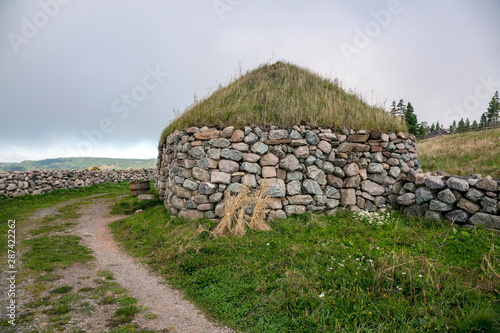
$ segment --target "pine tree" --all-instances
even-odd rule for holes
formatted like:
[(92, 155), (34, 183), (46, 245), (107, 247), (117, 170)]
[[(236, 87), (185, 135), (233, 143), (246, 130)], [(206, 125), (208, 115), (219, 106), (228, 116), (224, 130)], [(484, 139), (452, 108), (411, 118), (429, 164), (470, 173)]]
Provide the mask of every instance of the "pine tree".
[(500, 105), (499, 94), (497, 90), (489, 103), (489, 106), (486, 113), (487, 121), (490, 124), (497, 124), (498, 122), (500, 110)]
[(406, 107), (403, 100), (404, 99), (400, 99), (400, 100), (397, 105), (397, 115), (400, 119), (404, 119), (404, 118), (406, 111)]
[(405, 111), (404, 118), (408, 128), (408, 131), (413, 134), (416, 135), (418, 134), (417, 129), (418, 131), (418, 122), (416, 114), (414, 113), (414, 109), (411, 103), (409, 101), (406, 107), (405, 106)]
[(488, 122), (487, 119), (486, 113), (483, 113), (481, 116), (479, 126), (481, 130), (485, 128), (483, 127), (486, 127)]
[(421, 137), (425, 137), (428, 133), (429, 131), (429, 127), (427, 122), (424, 121), (420, 123), (418, 127), (418, 136)]
[(467, 118), (464, 125), (464, 130), (466, 131), (470, 131), (470, 123), (469, 118)]
[(434, 123), (432, 123), (430, 127), (429, 132), (433, 132), (436, 128)]
[(452, 126), (453, 130), (451, 132), (455, 133), (454, 132), (456, 131), (457, 127), (456, 119), (455, 121), (454, 119)]
[(439, 129), (440, 127), (439, 121), (437, 121), (436, 124), (436, 129)]
[(479, 126), (476, 120), (474, 120), (471, 126), (471, 130), (473, 131), (477, 131), (479, 127)]
[(393, 116), (397, 116), (397, 108), (396, 103), (394, 100), (391, 105), (390, 115), (391, 114)]
[(465, 130), (465, 123), (462, 117), (458, 123), (457, 131), (460, 133), (464, 132)]

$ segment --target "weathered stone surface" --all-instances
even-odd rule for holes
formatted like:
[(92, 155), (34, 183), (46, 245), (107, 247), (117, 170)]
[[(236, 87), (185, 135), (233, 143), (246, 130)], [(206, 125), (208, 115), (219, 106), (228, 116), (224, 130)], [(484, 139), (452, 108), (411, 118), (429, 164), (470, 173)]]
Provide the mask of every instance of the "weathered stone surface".
[(287, 218), (287, 214), (282, 210), (273, 210), (269, 213), (268, 217), (268, 221), (269, 220), (286, 219)]
[(469, 185), (467, 181), (458, 178), (454, 178), (452, 177), (447, 180), (447, 184), (450, 189), (455, 190), (462, 192), (465, 192), (469, 190)]
[(213, 139), (209, 140), (209, 144), (214, 147), (217, 148), (225, 148), (229, 146), (231, 144), (229, 140), (225, 138), (219, 138), (217, 139)]
[(210, 198), (208, 199), (210, 203), (217, 203), (221, 201), (223, 194), (220, 192), (216, 192), (218, 193), (214, 193), (208, 197)]
[(299, 181), (291, 181), (286, 185), (287, 191), (287, 195), (292, 196), (297, 195), (301, 193), (301, 182)]
[(314, 202), (313, 197), (310, 195), (294, 195), (296, 196), (291, 196), (287, 197), (287, 201), (288, 200), (290, 205), (308, 205)]
[(237, 142), (239, 143), (233, 143), (231, 148), (242, 152), (246, 152), (250, 150), (250, 146), (248, 144), (241, 142)]
[(343, 169), (345, 176), (350, 177), (354, 176), (359, 175), (360, 171), (359, 167), (357, 163), (350, 163), (346, 165), (345, 165)]
[(154, 196), (155, 195), (147, 194), (140, 194), (137, 196), (138, 202), (146, 201), (155, 200), (156, 200)]
[(194, 135), (197, 140), (209, 140), (218, 138), (220, 134), (220, 131), (216, 130), (210, 130), (205, 132), (195, 133)]
[(230, 184), (231, 182), (231, 174), (229, 173), (213, 171), (211, 174), (211, 180), (209, 180), (213, 183), (222, 184)]
[(197, 146), (199, 147), (195, 147), (189, 150), (188, 154), (194, 158), (197, 159), (201, 159), (206, 157), (206, 154), (204, 148), (201, 146)]
[(250, 187), (256, 187), (257, 185), (256, 176), (253, 174), (246, 174), (248, 175), (244, 175), (241, 180), (241, 183)]
[(439, 200), (433, 199), (435, 200), (431, 200), (429, 207), (431, 210), (436, 211), (442, 212), (447, 211), (451, 211), (454, 207), (454, 205), (452, 204), (448, 204)]
[(231, 138), (231, 137), (234, 132), (234, 127), (232, 126), (228, 126), (221, 131), (220, 136), (224, 138)]
[[(177, 176), (184, 178), (190, 178), (192, 174), (192, 170), (183, 168), (178, 168), (177, 171)], [(14, 184), (10, 184), (13, 185), (14, 185), (15, 188), (12, 189), (17, 189), (17, 186)]]
[(205, 181), (209, 181), (210, 179), (210, 172), (209, 172), (198, 167), (194, 167), (192, 170), (192, 175), (196, 180)]
[(303, 214), (306, 212), (306, 208), (305, 206), (295, 205), (289, 205), (284, 207), (285, 211), (288, 216), (294, 215), (298, 215)]
[[(207, 157), (214, 160), (219, 160), (221, 155), (221, 153), (220, 149), (209, 149), (207, 152)], [(193, 167), (194, 165), (194, 160), (193, 162)]]
[(269, 146), (266, 144), (262, 142), (257, 142), (252, 145), (251, 150), (252, 152), (257, 154), (259, 155), (263, 155), (267, 153), (269, 149)]
[(220, 160), (219, 163), (219, 169), (221, 172), (232, 173), (236, 172), (238, 171), (240, 167), (239, 163), (236, 162), (232, 160)]
[(357, 188), (361, 183), (361, 178), (359, 175), (355, 175), (357, 176), (347, 177), (344, 180), (344, 187), (347, 188)]
[(265, 166), (274, 166), (278, 164), (279, 162), (279, 158), (275, 155), (271, 153), (269, 153), (261, 157), (259, 164), (264, 167)]
[(261, 167), (256, 163), (243, 162), (240, 166), (240, 169), (243, 171), (254, 174), (260, 174), (261, 172)]
[(280, 198), (269, 198), (267, 202), (267, 208), (270, 209), (282, 209), (283, 205), (282, 204), (282, 199)]
[(322, 194), (322, 191), (320, 185), (315, 181), (311, 179), (307, 179), (303, 181), (302, 186), (302, 190), (304, 193), (313, 194)]
[(313, 132), (309, 130), (307, 130), (305, 134), (305, 138), (307, 143), (310, 145), (316, 146), (319, 142), (319, 139), (317, 135)]
[(233, 142), (239, 142), (243, 141), (243, 140), (245, 136), (244, 132), (241, 130), (235, 130), (231, 136), (230, 141)]
[(291, 142), (291, 140), (289, 139), (282, 139), (280, 140), (265, 140), (264, 143), (268, 145), (273, 145), (290, 144)]
[(199, 204), (197, 207), (198, 210), (201, 211), (206, 211), (213, 210), (214, 208), (214, 204), (210, 203), (207, 203), (203, 204)]
[(290, 131), (289, 138), (293, 140), (298, 140), (302, 139), (302, 135), (296, 130), (294, 129)]
[(286, 194), (286, 188), (285, 184), (283, 180), (279, 178), (275, 178), (273, 179), (269, 179), (269, 183), (270, 187), (267, 193), (267, 195), (268, 195), (275, 198), (278, 197), (284, 197)]
[(424, 216), (424, 215), (430, 206), (428, 204), (424, 204), (420, 205), (417, 204), (409, 206), (403, 208), (403, 213), (408, 215), (420, 217)]
[(196, 164), (199, 168), (206, 170), (217, 168), (218, 161), (207, 158), (204, 158), (197, 161)]
[(276, 169), (274, 167), (270, 166), (265, 166), (267, 167), (262, 167), (261, 174), (263, 178), (272, 178), (277, 177)]
[(307, 170), (306, 174), (309, 178), (314, 180), (315, 181), (320, 185), (326, 185), (327, 181), (326, 180), (326, 176), (323, 170), (319, 169), (317, 166), (313, 165), (308, 167), (307, 166)]
[(286, 180), (289, 181), (299, 181), (303, 179), (304, 177), (302, 173), (303, 172), (295, 171), (293, 172), (287, 172), (286, 175)]
[(475, 188), (470, 188), (468, 192), (466, 193), (465, 197), (471, 201), (477, 203), (479, 203), (482, 199), (484, 197), (484, 193), (481, 191)]
[(199, 184), (194, 181), (190, 180), (191, 179), (186, 179), (183, 183), (183, 187), (189, 190), (190, 190), (194, 191), (198, 189)]
[(393, 167), (390, 167), (388, 174), (392, 177), (396, 179), (398, 178), (401, 172), (401, 170), (400, 168), (396, 166), (391, 166)]
[(231, 160), (236, 161), (240, 161), (243, 157), (243, 153), (237, 150), (227, 148), (223, 148), (221, 152), (221, 156), (222, 158)]
[(488, 176), (481, 180), (475, 185), (476, 188), (481, 189), (487, 191), (496, 192), (498, 189), (498, 182), (494, 180), (493, 180), (491, 176)]
[(481, 200), (481, 204), (482, 210), (486, 213), (493, 214), (497, 214), (497, 207), (498, 203), (496, 199), (495, 198), (487, 197), (486, 196)]
[(382, 195), (384, 192), (385, 194), (385, 189), (381, 186), (369, 180), (368, 180), (361, 182), (361, 186), (362, 190), (368, 193), (373, 196)]
[(218, 186), (215, 184), (207, 182), (201, 182), (198, 188), (198, 193), (202, 195), (209, 195), (215, 193), (217, 190)]
[(269, 131), (268, 138), (268, 139), (273, 140), (287, 139), (288, 137), (288, 131), (284, 129), (280, 129), (276, 130), (273, 130)]
[(469, 219), (469, 223), (475, 225), (479, 223), (489, 228), (500, 229), (500, 216), (490, 215), (492, 214), (480, 213), (476, 213)]
[(442, 191), (438, 193), (437, 198), (443, 202), (450, 204), (452, 204), (456, 202), (456, 199), (454, 195), (450, 189), (448, 188), (449, 189), (442, 190)]
[(347, 142), (350, 142), (363, 143), (367, 141), (369, 137), (369, 134), (352, 134), (347, 137)]
[(369, 173), (376, 174), (381, 174), (384, 170), (383, 165), (379, 163), (370, 163), (368, 166), (367, 172)]
[(424, 184), (429, 188), (433, 190), (440, 190), (446, 188), (446, 184), (444, 183), (443, 178), (442, 176), (428, 176), (425, 181)]
[(464, 198), (462, 198), (458, 201), (457, 206), (459, 208), (460, 208), (471, 215), (474, 214), (480, 210), (480, 206)]
[(357, 204), (356, 203), (356, 197), (355, 190), (353, 189), (341, 189), (340, 191), (341, 195), (341, 199), (340, 201), (341, 205), (345, 206), (349, 206)]
[(434, 199), (434, 196), (431, 190), (426, 187), (419, 187), (421, 188), (417, 188), (415, 193), (416, 197), (416, 203), (419, 205), (425, 203)]
[(290, 146), (294, 147), (305, 146), (307, 145), (307, 141), (304, 139), (300, 139), (298, 140), (292, 140), (290, 144)]
[(463, 224), (467, 223), (469, 216), (466, 212), (460, 209), (456, 209), (446, 214), (445, 217), (448, 220), (456, 223)]
[(181, 210), (186, 209), (186, 200), (184, 199), (182, 199), (174, 195), (171, 200), (170, 203), (171, 207)]
[(332, 186), (336, 188), (342, 188), (343, 186), (343, 180), (340, 178), (336, 176), (332, 175), (327, 175), (327, 183)]
[(260, 155), (252, 153), (244, 153), (243, 156), (243, 162), (255, 163), (259, 161), (260, 159)]
[(200, 219), (204, 217), (204, 212), (197, 210), (183, 210), (178, 213), (178, 217), (187, 219), (188, 220), (195, 220)]
[(396, 202), (401, 205), (406, 206), (414, 205), (416, 203), (416, 199), (415, 194), (411, 193), (406, 193), (401, 196), (397, 197)]
[(302, 146), (295, 149), (294, 154), (297, 158), (306, 158), (309, 156), (310, 152), (308, 147), (306, 146)]
[(208, 202), (208, 197), (205, 195), (196, 195), (193, 197), (193, 201), (197, 204), (209, 203)]
[(173, 192), (175, 196), (180, 197), (178, 198), (190, 199), (192, 195), (192, 191), (191, 191), (180, 186), (174, 186), (173, 188)]
[(287, 155), (286, 157), (281, 160), (279, 164), (281, 168), (287, 171), (294, 171), (301, 170), (302, 168), (297, 158), (293, 155)]
[(250, 132), (249, 134), (245, 136), (244, 141), (246, 143), (250, 145), (253, 144), (258, 141), (259, 138), (258, 137), (255, 133)]
[(337, 149), (338, 152), (366, 152), (370, 151), (370, 146), (368, 145), (361, 144), (349, 142), (344, 142), (340, 144), (340, 145)]
[(331, 144), (321, 139), (317, 146), (324, 154), (329, 154), (331, 152), (332, 148)]
[(325, 173), (328, 174), (332, 174), (334, 170), (334, 167), (332, 163), (327, 161), (325, 161), (322, 168)]

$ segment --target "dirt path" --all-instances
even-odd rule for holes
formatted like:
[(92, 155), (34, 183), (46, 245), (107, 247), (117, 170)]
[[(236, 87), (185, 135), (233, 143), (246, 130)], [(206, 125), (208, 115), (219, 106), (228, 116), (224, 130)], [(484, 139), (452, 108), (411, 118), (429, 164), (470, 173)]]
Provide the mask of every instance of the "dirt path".
[(80, 212), (84, 214), (75, 230), (75, 234), (81, 236), (83, 240), (83, 244), (93, 250), (97, 268), (103, 270), (110, 270), (113, 274), (115, 281), (130, 292), (133, 297), (137, 298), (140, 305), (147, 307), (149, 311), (157, 315), (157, 318), (149, 320), (148, 325), (158, 330), (167, 328), (171, 331), (200, 333), (205, 332), (232, 332), (230, 329), (217, 327), (206, 319), (192, 304), (187, 301), (176, 291), (164, 284), (160, 278), (154, 275), (146, 268), (120, 249), (111, 234), (108, 224), (124, 216), (109, 216), (109, 206), (100, 200), (94, 204), (85, 206)]
[[(110, 206), (117, 198), (100, 198), (94, 195), (54, 205), (36, 212), (22, 222), (23, 227), (17, 231), (22, 232), (19, 270), (27, 273), (19, 281), (17, 297), (19, 323), (14, 327), (6, 324), (6, 309), (0, 309), (0, 332), (108, 332), (123, 328), (128, 332), (197, 332), (234, 332), (230, 329), (219, 327), (211, 322), (192, 304), (183, 298), (182, 294), (165, 284), (161, 278), (151, 273), (147, 268), (125, 252), (114, 240), (108, 224), (125, 216), (109, 215)], [(23, 243), (43, 236), (51, 238), (57, 236), (66, 237), (77, 236), (81, 238), (80, 245), (92, 250), (93, 260), (80, 263), (73, 263), (69, 266), (46, 272), (41, 271), (33, 272), (23, 268), (23, 254), (31, 248)], [(6, 270), (0, 269), (0, 288), (6, 290)], [(131, 314), (117, 315), (117, 311), (129, 308), (137, 309)], [(0, 294), (1, 304), (5, 304), (6, 295)]]

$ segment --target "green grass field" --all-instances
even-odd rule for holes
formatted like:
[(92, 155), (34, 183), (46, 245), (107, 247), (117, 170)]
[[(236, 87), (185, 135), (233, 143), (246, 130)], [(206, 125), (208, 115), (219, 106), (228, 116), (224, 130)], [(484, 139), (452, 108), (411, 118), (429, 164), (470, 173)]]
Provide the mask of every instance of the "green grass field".
[(419, 158), (422, 163), (424, 171), (435, 171), (439, 170), (456, 175), (469, 175), (473, 173), (478, 173), (484, 176), (489, 175), (495, 178), (500, 178), (500, 129), (489, 130), (451, 135), (432, 138), (416, 142), (419, 150)]
[(219, 322), (245, 332), (447, 332), (498, 332), (500, 328), (500, 308), (499, 304), (500, 272), (499, 236), (481, 228), (470, 230), (458, 229), (445, 222), (409, 218), (396, 213), (384, 215), (356, 215), (340, 212), (335, 216), (305, 215), (270, 223), (274, 231), (266, 232), (249, 231), (243, 238), (232, 236), (215, 238), (208, 232), (197, 233), (197, 228), (201, 224), (210, 231), (216, 224), (209, 221), (186, 221), (179, 219), (171, 219), (163, 207), (158, 206), (112, 224), (115, 236), (131, 252), (142, 259)]

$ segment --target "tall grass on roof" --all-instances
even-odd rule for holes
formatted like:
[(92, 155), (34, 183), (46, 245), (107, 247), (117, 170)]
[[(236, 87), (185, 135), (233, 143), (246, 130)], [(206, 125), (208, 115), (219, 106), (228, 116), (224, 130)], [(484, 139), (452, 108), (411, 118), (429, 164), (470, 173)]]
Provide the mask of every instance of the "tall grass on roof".
[(357, 95), (344, 91), (336, 81), (330, 81), (308, 70), (289, 63), (279, 62), (271, 65), (265, 64), (238, 78), (224, 87), (220, 87), (210, 96), (200, 101), (196, 101), (187, 109), (163, 131), (160, 144), (169, 133), (193, 126), (214, 126), (220, 128), (233, 125), (237, 128), (272, 125), (288, 127), (305, 123), (311, 125), (339, 129), (343, 128), (372, 130), (377, 131), (405, 131), (406, 128), (402, 121), (380, 108), (371, 106), (360, 99)]

